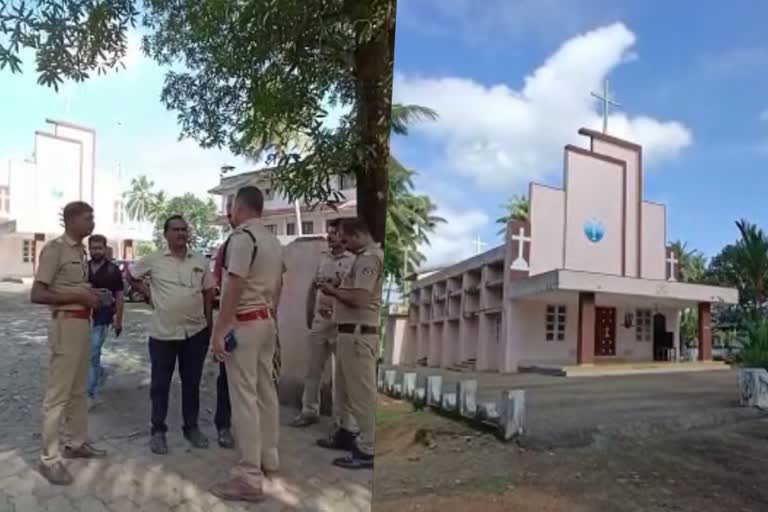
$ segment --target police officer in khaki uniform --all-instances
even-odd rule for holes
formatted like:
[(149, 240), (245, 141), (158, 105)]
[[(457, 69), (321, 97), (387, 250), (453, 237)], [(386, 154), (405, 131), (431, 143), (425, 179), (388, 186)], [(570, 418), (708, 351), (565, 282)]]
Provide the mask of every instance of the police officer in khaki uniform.
[[(373, 468), (376, 400), (376, 365), (379, 348), (381, 301), (383, 282), (383, 250), (373, 241), (366, 223), (360, 219), (343, 219), (342, 232), (347, 249), (357, 255), (349, 273), (339, 283), (325, 282), (320, 285), (321, 291), (336, 299), (335, 317), (338, 328), (337, 355), (340, 377), (337, 387), (341, 399), (342, 415), (351, 414), (359, 426), (359, 435), (352, 445), (349, 456), (334, 460), (334, 465), (351, 469)], [(337, 435), (333, 448), (346, 448), (344, 439)]]
[[(49, 359), (47, 387), (43, 404), (42, 448), (39, 471), (53, 485), (67, 485), (74, 480), (61, 459), (63, 458), (103, 458), (107, 453), (94, 447), (88, 442), (86, 390), (90, 357), (91, 313), (103, 302), (88, 283), (86, 254), (82, 240), (92, 233), (94, 226), (93, 208), (82, 202), (74, 202), (66, 205), (63, 211), (65, 234), (47, 243), (42, 249), (31, 293), (31, 302), (50, 306), (51, 314), (48, 331)], [(65, 439), (59, 439), (59, 428), (65, 419)], [(61, 443), (65, 449), (60, 452)]]
[(233, 470), (231, 479), (213, 486), (210, 492), (222, 499), (257, 502), (263, 499), (263, 474), (277, 471), (279, 466), (278, 446), (278, 402), (277, 391), (273, 378), (273, 360), (276, 348), (276, 321), (273, 313), (278, 302), (284, 268), (281, 244), (273, 233), (265, 228), (260, 219), (263, 209), (263, 195), (258, 188), (249, 186), (238, 190), (232, 210), (232, 221), (236, 228), (230, 236), (223, 260), (223, 289), (219, 316), (216, 322), (211, 342), (215, 359), (225, 362), (232, 408), (232, 420), (239, 460)]
[[(320, 405), (320, 383), (325, 365), (335, 352), (337, 332), (336, 325), (333, 317), (334, 299), (318, 290), (317, 285), (322, 282), (340, 280), (347, 274), (355, 257), (345, 249), (339, 231), (339, 218), (329, 222), (327, 233), (328, 250), (322, 254), (316, 270), (315, 278), (310, 287), (307, 300), (307, 319), (310, 332), (308, 340), (309, 347), (308, 366), (304, 386), (302, 401), (302, 411), (292, 422), (293, 427), (305, 427), (318, 422)], [(356, 430), (351, 417), (341, 418), (338, 413), (339, 397), (334, 395), (333, 404), (333, 417), (339, 427), (351, 432)], [(334, 384), (334, 392), (338, 389)]]

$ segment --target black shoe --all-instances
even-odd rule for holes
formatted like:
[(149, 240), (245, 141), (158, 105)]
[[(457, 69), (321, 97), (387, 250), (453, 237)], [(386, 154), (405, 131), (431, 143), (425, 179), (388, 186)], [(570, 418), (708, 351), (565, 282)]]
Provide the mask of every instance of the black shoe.
[(199, 429), (198, 427), (193, 428), (184, 430), (184, 436), (190, 443), (194, 448), (204, 449), (209, 447), (209, 442), (207, 438)]
[(162, 455), (168, 454), (168, 448), (165, 433), (161, 432), (157, 432), (152, 434), (150, 441), (150, 447), (151, 451), (155, 454)]
[(358, 434), (352, 432), (343, 428), (339, 428), (332, 434), (329, 437), (317, 440), (317, 445), (327, 449), (343, 451), (352, 451), (355, 447), (355, 440)]
[(218, 431), (218, 443), (220, 447), (227, 449), (233, 449), (235, 445), (235, 442), (231, 433), (230, 429), (222, 429)]
[(356, 452), (344, 457), (338, 458), (333, 461), (333, 465), (341, 468), (358, 470), (359, 469), (373, 469), (374, 465), (374, 456), (370, 455), (366, 455)]

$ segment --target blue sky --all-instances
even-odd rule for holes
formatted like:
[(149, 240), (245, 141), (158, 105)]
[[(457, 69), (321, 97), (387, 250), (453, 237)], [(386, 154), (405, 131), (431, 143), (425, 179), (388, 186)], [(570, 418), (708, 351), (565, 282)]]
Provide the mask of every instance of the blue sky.
[(13, 100), (4, 102), (0, 119), (0, 159), (27, 157), (32, 154), (34, 130), (46, 129), (45, 118), (68, 121), (93, 128), (97, 131), (97, 172), (116, 172), (119, 166), (126, 181), (137, 175), (146, 174), (161, 188), (173, 194), (191, 192), (202, 194), (218, 183), (218, 170), (222, 165), (231, 164), (245, 171), (250, 165), (234, 157), (226, 150), (202, 150), (191, 140), (179, 142), (175, 113), (166, 110), (159, 99), (165, 71), (140, 53), (140, 35), (133, 31), (129, 36), (129, 50), (125, 60), (126, 69), (93, 78), (81, 84), (67, 83), (58, 94), (51, 89), (36, 84), (34, 55), (24, 54), (24, 73), (13, 75), (7, 70), (0, 71), (0, 97)]
[(590, 91), (599, 89), (606, 75), (622, 108), (609, 122), (609, 131), (645, 144), (645, 198), (668, 204), (668, 237), (679, 238), (710, 256), (736, 237), (735, 220), (742, 217), (768, 228), (765, 191), (768, 187), (768, 42), (762, 21), (768, 18), (768, 3), (745, 1), (690, 3), (649, 0), (641, 2), (597, 0), (399, 0), (394, 101), (432, 106), (441, 116), (440, 122), (417, 125), (409, 136), (393, 139), (392, 150), (406, 165), (419, 171), (417, 190), (430, 195), (450, 222), (439, 230), (428, 253), (433, 262), (445, 262), (474, 252), (472, 241), (478, 235), (489, 244), (498, 243), (496, 220), (506, 197), (526, 190), (530, 179), (559, 186), (562, 178), (562, 151), (565, 143), (584, 143), (575, 133), (582, 124), (599, 128), (598, 106), (588, 98)]
[[(609, 127), (644, 143), (646, 150), (646, 198), (668, 204), (670, 238), (680, 238), (710, 255), (737, 236), (733, 222), (741, 216), (768, 228), (768, 209), (764, 208), (768, 173), (768, 41), (761, 21), (768, 18), (768, 3), (743, 0), (691, 4), (684, 2), (592, 0), (399, 0), (394, 100), (428, 105), (439, 112), (442, 120), (413, 127), (410, 137), (393, 139), (392, 150), (408, 166), (418, 170), (417, 191), (430, 195), (450, 222), (440, 228), (428, 253), (433, 264), (471, 255), (477, 235), (488, 245), (498, 243), (494, 221), (501, 212), (499, 205), (512, 193), (525, 191), (530, 179), (560, 186), (563, 145), (582, 142), (575, 132), (581, 125), (599, 125), (597, 106), (588, 96), (608, 75), (616, 99), (624, 105)], [(98, 171), (111, 172), (120, 165), (126, 178), (145, 173), (172, 195), (189, 191), (201, 194), (217, 183), (219, 166), (230, 163), (245, 171), (250, 165), (224, 151), (199, 149), (193, 141), (178, 142), (175, 113), (166, 111), (159, 99), (164, 71), (140, 55), (138, 34), (131, 34), (126, 70), (66, 88), (59, 94), (35, 84), (34, 60), (28, 55), (23, 76), (0, 71), (0, 95), (5, 98), (0, 117), (0, 158), (29, 156), (35, 129), (43, 129), (46, 116), (94, 127), (98, 133)]]

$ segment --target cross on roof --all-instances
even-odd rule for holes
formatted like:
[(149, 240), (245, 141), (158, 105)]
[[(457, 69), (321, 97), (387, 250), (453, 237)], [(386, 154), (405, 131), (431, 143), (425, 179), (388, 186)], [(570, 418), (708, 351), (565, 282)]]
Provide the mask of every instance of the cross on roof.
[(667, 263), (669, 264), (669, 271), (670, 273), (669, 280), (676, 281), (676, 277), (677, 267), (679, 260), (677, 259), (675, 251), (670, 251), (669, 255), (667, 259)]
[(607, 133), (607, 127), (608, 119), (609, 107), (620, 107), (621, 105), (612, 99), (609, 94), (609, 83), (607, 77), (604, 81), (602, 95), (594, 92), (591, 93), (592, 96), (601, 102), (603, 111), (603, 133)]
[(482, 248), (488, 245), (482, 241), (479, 235), (478, 235), (474, 241), (474, 243), (476, 254), (480, 254), (482, 252)]

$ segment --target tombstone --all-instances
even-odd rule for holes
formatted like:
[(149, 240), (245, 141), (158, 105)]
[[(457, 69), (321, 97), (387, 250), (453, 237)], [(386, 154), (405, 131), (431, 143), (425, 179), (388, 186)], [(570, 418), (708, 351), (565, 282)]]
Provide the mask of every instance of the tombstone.
[(417, 373), (413, 372), (409, 372), (403, 374), (403, 394), (405, 398), (409, 399), (413, 399), (415, 395), (416, 386), (417, 380)]
[(454, 392), (447, 392), (442, 395), (441, 404), (441, 408), (445, 411), (451, 413), (457, 413), (457, 394)]
[(384, 373), (384, 389), (386, 393), (391, 394), (394, 390), (394, 385), (396, 381), (397, 375), (397, 370), (386, 370)]
[(524, 434), (525, 426), (525, 390), (511, 390), (509, 391), (502, 391), (500, 417), (500, 425), (503, 439), (508, 440)]
[(426, 402), (426, 388), (424, 387), (417, 387), (415, 390), (414, 401), (418, 404), (422, 404)]
[(392, 389), (392, 393), (395, 398), (401, 398), (402, 396), (402, 383), (398, 382), (396, 382), (393, 387)]
[(431, 406), (441, 406), (442, 384), (442, 376), (436, 375), (427, 377), (427, 384), (426, 388), (427, 394), (427, 404)]
[(739, 377), (740, 405), (744, 407), (756, 407), (762, 409), (768, 409), (768, 370), (760, 368), (745, 368), (740, 371)]
[(477, 380), (462, 380), (457, 383), (457, 387), (458, 413), (462, 416), (468, 418), (474, 418), (477, 413), (477, 404), (476, 400), (477, 388)]
[(478, 404), (477, 413), (478, 411), (478, 418), (482, 421), (496, 422), (499, 419), (500, 415), (498, 410), (498, 406), (496, 402), (485, 402)]
[(377, 389), (380, 391), (384, 391), (384, 379), (385, 369), (381, 367), (377, 367)]

